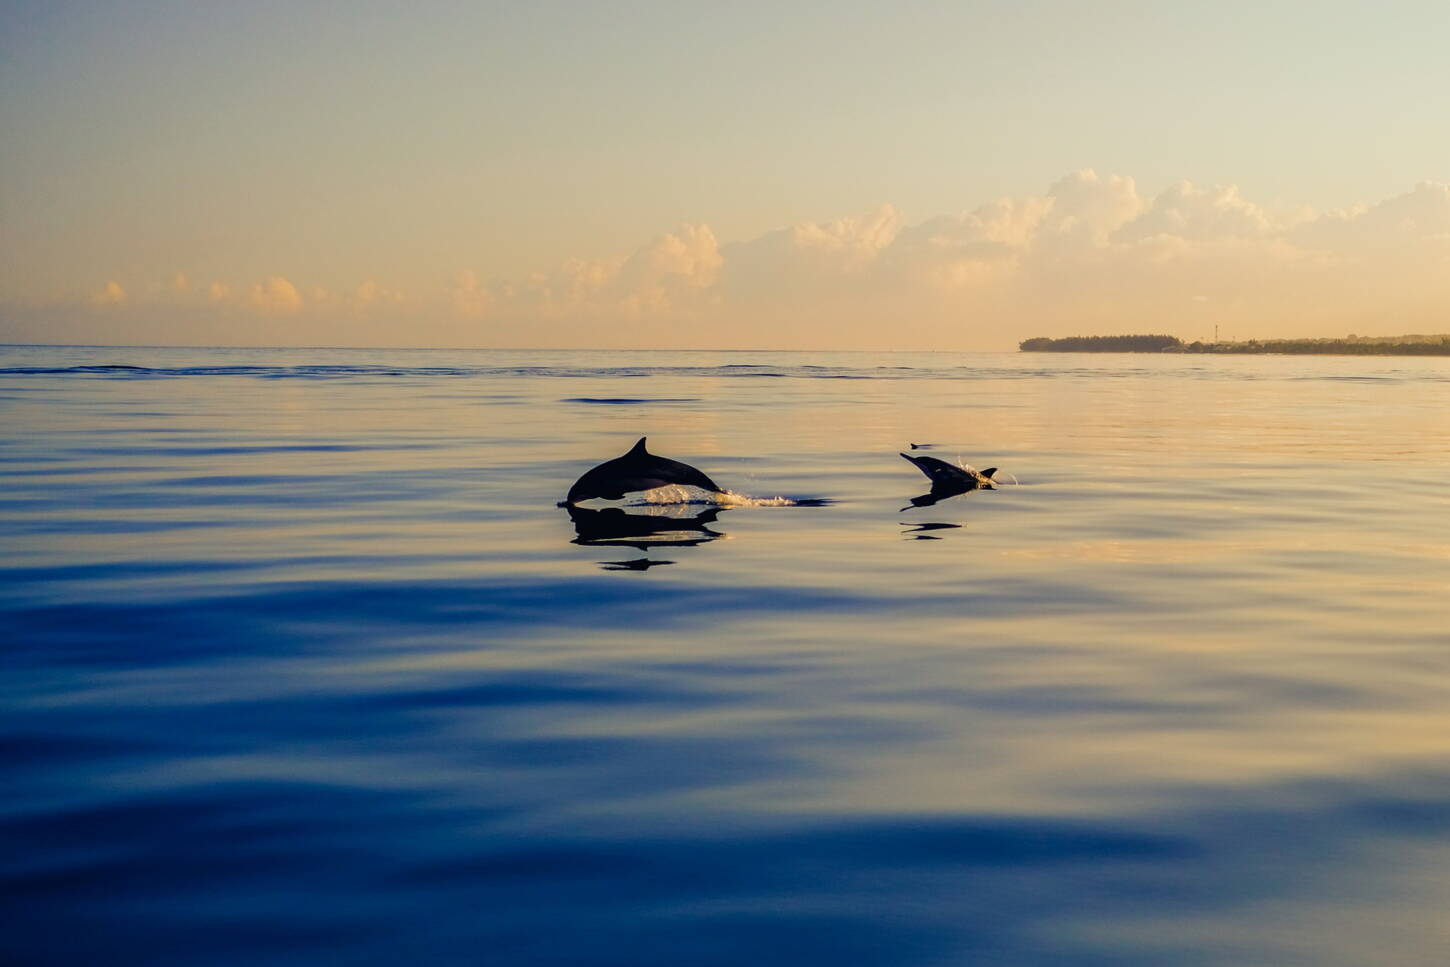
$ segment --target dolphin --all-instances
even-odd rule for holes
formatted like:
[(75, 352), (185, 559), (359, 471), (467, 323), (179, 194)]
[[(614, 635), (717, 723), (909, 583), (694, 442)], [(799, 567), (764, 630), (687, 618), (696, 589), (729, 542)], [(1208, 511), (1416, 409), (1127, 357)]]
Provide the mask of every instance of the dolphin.
[(963, 468), (929, 456), (916, 457), (902, 452), (900, 455), (921, 470), (930, 480), (934, 489), (955, 489), (959, 493), (977, 489), (994, 489), (992, 478), (998, 468), (992, 467), (982, 471), (977, 471), (969, 467)]
[(911, 499), (911, 506), (929, 506), (947, 498), (979, 489), (996, 489), (992, 478), (998, 469), (994, 467), (981, 471), (956, 466), (936, 458), (927, 456), (916, 457), (906, 453), (899, 454), (921, 470), (931, 482), (930, 492)]
[(571, 487), (562, 506), (570, 506), (591, 498), (620, 499), (625, 493), (648, 490), (669, 485), (693, 486), (716, 493), (725, 492), (701, 471), (684, 463), (649, 453), (646, 448), (646, 438), (642, 437), (627, 453), (620, 457), (607, 461), (587, 471)]

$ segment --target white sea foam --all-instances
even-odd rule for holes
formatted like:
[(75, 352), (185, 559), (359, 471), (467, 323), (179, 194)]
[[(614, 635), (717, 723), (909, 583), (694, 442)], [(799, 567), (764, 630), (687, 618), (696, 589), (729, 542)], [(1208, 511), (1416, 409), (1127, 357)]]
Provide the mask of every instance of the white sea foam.
[[(1007, 471), (998, 469), (990, 479), (995, 485), (1018, 485), (1019, 481), (1014, 475)], [(970, 473), (977, 474), (981, 472), (970, 464), (965, 462), (958, 456), (955, 464), (960, 468)]]
[(735, 507), (739, 506), (762, 507), (801, 506), (803, 502), (799, 499), (782, 496), (768, 497), (755, 497), (727, 491), (716, 496), (718, 502), (723, 506)]
[(729, 508), (746, 507), (770, 507), (807, 506), (821, 501), (780, 496), (768, 497), (756, 497), (728, 491), (716, 493), (689, 486), (672, 485), (643, 492), (626, 502), (624, 506), (637, 507), (649, 507), (679, 505), (703, 505)]

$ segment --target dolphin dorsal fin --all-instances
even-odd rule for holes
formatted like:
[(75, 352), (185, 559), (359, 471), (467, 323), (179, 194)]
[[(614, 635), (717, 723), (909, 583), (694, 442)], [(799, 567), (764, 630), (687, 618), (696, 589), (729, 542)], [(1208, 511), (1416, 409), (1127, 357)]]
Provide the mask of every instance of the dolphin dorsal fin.
[(641, 437), (635, 445), (630, 450), (627, 455), (647, 455), (646, 444), (646, 437)]

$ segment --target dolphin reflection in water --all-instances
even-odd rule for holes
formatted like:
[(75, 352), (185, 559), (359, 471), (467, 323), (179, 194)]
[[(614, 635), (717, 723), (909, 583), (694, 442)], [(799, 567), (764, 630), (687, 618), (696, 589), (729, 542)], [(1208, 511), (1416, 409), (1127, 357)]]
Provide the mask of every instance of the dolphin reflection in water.
[(996, 489), (992, 478), (997, 471), (995, 467), (980, 471), (970, 467), (960, 467), (930, 456), (915, 456), (905, 453), (899, 454), (923, 472), (931, 482), (931, 488), (929, 492), (910, 499), (910, 505), (916, 507), (931, 506), (945, 499), (979, 489), (991, 490)]
[(588, 546), (628, 546), (644, 551), (656, 546), (689, 547), (712, 541), (724, 535), (709, 526), (717, 521), (721, 508), (711, 507), (689, 517), (665, 513), (628, 513), (623, 508), (612, 507), (593, 509), (569, 505), (566, 509), (578, 535), (572, 543)]
[[(629, 513), (618, 507), (595, 509), (565, 505), (577, 533), (572, 543), (585, 546), (614, 547), (629, 547), (645, 553), (656, 547), (692, 547), (718, 539), (725, 534), (710, 527), (716, 520), (721, 508), (711, 507), (691, 516), (675, 516), (684, 507), (677, 506), (668, 513)], [(643, 571), (655, 566), (674, 564), (672, 560), (637, 559), (599, 562), (603, 570), (626, 570)]]

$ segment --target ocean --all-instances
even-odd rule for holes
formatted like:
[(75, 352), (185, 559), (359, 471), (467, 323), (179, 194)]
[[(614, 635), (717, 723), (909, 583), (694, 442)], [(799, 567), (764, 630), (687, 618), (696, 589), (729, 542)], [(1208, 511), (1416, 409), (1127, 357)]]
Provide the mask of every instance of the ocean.
[[(243, 965), (941, 965), (1438, 965), (1450, 944), (1450, 360), (1430, 358), (0, 347), (0, 724), (0, 960), (12, 964)], [(573, 515), (556, 505), (579, 474), (643, 438), (743, 497), (723, 506), (662, 501)], [(999, 485), (917, 507), (928, 481), (899, 452), (998, 469)]]

